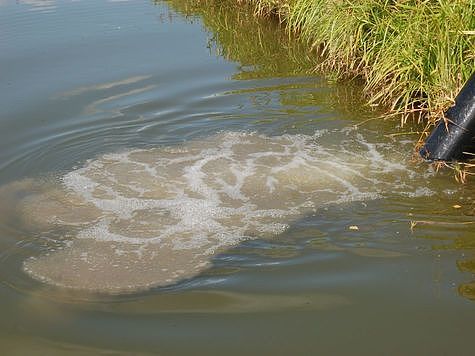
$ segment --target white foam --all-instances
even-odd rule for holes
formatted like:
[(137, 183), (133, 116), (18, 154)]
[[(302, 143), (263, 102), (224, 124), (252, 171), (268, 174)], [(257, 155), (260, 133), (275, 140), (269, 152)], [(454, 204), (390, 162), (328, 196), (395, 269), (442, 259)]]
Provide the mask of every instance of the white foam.
[[(62, 179), (62, 192), (94, 210), (94, 220), (89, 217), (80, 222), (76, 240), (61, 251), (25, 261), (25, 270), (33, 276), (43, 281), (72, 288), (103, 290), (128, 290), (172, 283), (181, 278), (192, 276), (204, 268), (213, 254), (246, 239), (279, 234), (286, 230), (292, 221), (324, 205), (380, 198), (390, 191), (410, 196), (421, 196), (433, 194), (430, 190), (408, 185), (406, 177), (416, 174), (399, 159), (391, 160), (374, 144), (368, 142), (357, 133), (349, 150), (344, 144), (325, 148), (316, 143), (321, 136), (335, 133), (319, 132), (313, 136), (289, 135), (270, 137), (253, 133), (227, 132), (202, 140), (192, 141), (183, 146), (136, 150), (107, 154), (89, 161), (82, 167), (66, 174)], [(107, 253), (111, 254), (113, 271), (106, 266)], [(147, 257), (139, 262), (132, 253)], [(60, 256), (73, 262), (66, 261), (59, 267)], [(61, 221), (61, 211), (56, 211), (57, 221)], [(387, 177), (398, 177), (398, 185)], [(344, 136), (347, 140), (351, 133), (344, 131)], [(63, 274), (58, 275), (57, 268), (63, 268)], [(57, 208), (64, 209), (64, 203)]]

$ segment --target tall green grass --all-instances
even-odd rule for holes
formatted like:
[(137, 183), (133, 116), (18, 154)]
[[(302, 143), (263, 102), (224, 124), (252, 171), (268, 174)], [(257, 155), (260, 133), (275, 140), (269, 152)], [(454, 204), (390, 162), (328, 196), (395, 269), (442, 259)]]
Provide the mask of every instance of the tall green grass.
[(284, 22), (290, 31), (298, 33), (320, 57), (318, 69), (331, 73), (338, 78), (363, 77), (365, 84), (364, 91), (371, 105), (381, 105), (394, 114), (402, 114), (403, 122), (410, 116), (427, 117), (431, 123), (442, 117), (443, 111), (450, 105), (459, 89), (475, 69), (475, 0), (235, 0), (241, 3), (245, 1), (252, 3), (255, 7), (256, 14), (263, 16), (274, 15)]

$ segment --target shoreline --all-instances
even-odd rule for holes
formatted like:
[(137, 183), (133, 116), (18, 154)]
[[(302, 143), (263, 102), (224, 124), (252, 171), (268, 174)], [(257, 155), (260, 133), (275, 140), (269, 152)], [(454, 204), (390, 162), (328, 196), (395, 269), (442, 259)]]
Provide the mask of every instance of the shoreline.
[(443, 116), (443, 112), (453, 104), (454, 98), (475, 69), (475, 2), (469, 0), (447, 1), (385, 1), (361, 0), (357, 2), (326, 0), (237, 0), (238, 3), (248, 3), (255, 7), (255, 15), (264, 17), (275, 16), (285, 25), (287, 30), (298, 35), (311, 49), (315, 49), (320, 62), (316, 69), (334, 75), (338, 79), (349, 79), (360, 78), (364, 80), (364, 92), (370, 105), (385, 107), (390, 115), (403, 115), (403, 124), (411, 116), (434, 123)]

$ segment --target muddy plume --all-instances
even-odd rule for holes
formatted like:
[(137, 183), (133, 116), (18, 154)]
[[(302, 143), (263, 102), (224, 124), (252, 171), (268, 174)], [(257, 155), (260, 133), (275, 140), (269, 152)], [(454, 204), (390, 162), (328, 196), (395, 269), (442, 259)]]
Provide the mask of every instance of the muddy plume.
[[(327, 205), (379, 198), (390, 192), (404, 194), (431, 194), (426, 190), (405, 184), (416, 175), (390, 147), (370, 144), (355, 132), (340, 133), (340, 141), (335, 144), (322, 144), (330, 133), (323, 131), (311, 136), (299, 135), (267, 136), (255, 133), (229, 132), (175, 146), (141, 149), (105, 154), (88, 161), (81, 167), (51, 181), (30, 179), (12, 183), (0, 189), (1, 200), (14, 202), (16, 214), (25, 222), (53, 241), (36, 256), (26, 259), (23, 264), (24, 271), (37, 280), (60, 287), (113, 293), (132, 291), (167, 285), (192, 277), (209, 267), (211, 259), (216, 253), (248, 239), (273, 237), (286, 230), (292, 222)], [(67, 237), (57, 238), (48, 235), (48, 231), (68, 231)]]

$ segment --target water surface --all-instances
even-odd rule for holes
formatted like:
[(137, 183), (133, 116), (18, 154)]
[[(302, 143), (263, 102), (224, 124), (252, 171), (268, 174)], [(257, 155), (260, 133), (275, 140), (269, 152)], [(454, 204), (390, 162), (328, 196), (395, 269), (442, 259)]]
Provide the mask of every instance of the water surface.
[(412, 158), (413, 128), (397, 128), (397, 123), (371, 120), (382, 113), (364, 106), (358, 83), (335, 83), (311, 72), (315, 58), (273, 23), (254, 20), (248, 10), (192, 5), (186, 1), (155, 2), (129, 1), (0, 1), (0, 213), (1, 299), (0, 348), (14, 355), (40, 351), (49, 354), (131, 353), (196, 354), (288, 354), (292, 353), (429, 354), (468, 353), (475, 292), (472, 186), (459, 186), (448, 173), (439, 173)]

